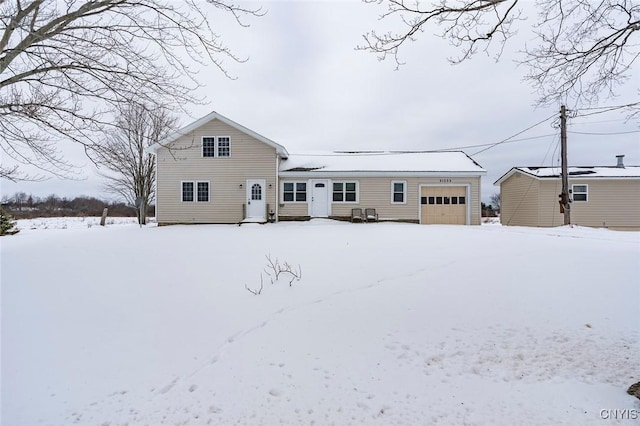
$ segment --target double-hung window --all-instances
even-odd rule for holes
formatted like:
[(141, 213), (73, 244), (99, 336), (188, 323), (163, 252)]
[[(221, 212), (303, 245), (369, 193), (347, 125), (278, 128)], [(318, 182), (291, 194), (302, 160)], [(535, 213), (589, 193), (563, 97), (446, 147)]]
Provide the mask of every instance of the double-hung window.
[(357, 182), (333, 182), (333, 202), (358, 203), (358, 186)]
[(231, 142), (230, 137), (226, 136), (208, 136), (202, 138), (202, 157), (230, 157), (231, 149)]
[(210, 196), (210, 186), (208, 181), (183, 181), (181, 191), (181, 198), (182, 202), (209, 202)]
[(588, 200), (588, 185), (572, 185), (572, 187), (573, 201), (582, 202), (587, 202)]
[(306, 202), (307, 198), (307, 182), (283, 182), (283, 202)]
[(391, 181), (391, 192), (392, 190), (391, 199), (392, 204), (406, 204), (406, 181)]

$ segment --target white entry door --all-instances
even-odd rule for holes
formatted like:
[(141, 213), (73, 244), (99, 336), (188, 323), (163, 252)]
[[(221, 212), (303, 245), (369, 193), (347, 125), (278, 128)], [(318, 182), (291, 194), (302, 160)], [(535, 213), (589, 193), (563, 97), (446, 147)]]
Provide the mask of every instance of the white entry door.
[(264, 219), (266, 214), (265, 193), (265, 180), (247, 180), (247, 218)]
[(311, 194), (310, 215), (313, 217), (329, 217), (329, 180), (310, 180), (311, 188)]

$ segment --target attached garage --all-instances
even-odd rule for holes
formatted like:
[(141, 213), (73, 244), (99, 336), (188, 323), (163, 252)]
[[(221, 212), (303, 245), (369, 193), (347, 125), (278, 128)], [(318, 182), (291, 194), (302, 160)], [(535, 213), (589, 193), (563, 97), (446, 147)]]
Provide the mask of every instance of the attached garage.
[(367, 152), (329, 153), (294, 154), (281, 161), (279, 175), (281, 183), (278, 216), (279, 220), (297, 220), (316, 217), (325, 217), (347, 220), (351, 219), (353, 209), (375, 209), (379, 222), (394, 221), (429, 224), (481, 225), (480, 195), (481, 177), (486, 172), (463, 152)]
[(468, 187), (464, 186), (421, 186), (420, 211), (420, 223), (425, 224), (450, 224), (463, 225), (468, 224)]

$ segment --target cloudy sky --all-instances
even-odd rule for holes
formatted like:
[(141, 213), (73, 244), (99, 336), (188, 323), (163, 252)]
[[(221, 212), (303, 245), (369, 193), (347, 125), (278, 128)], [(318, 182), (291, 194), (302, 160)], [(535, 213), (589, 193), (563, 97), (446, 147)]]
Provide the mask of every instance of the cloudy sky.
[[(201, 68), (199, 77), (204, 86), (200, 91), (210, 102), (190, 108), (190, 116), (181, 115), (181, 123), (185, 125), (213, 110), (285, 146), (291, 154), (311, 150), (441, 150), (500, 142), (547, 118), (559, 116), (560, 103), (544, 108), (534, 108), (536, 97), (530, 85), (522, 80), (527, 69), (516, 65), (517, 53), (524, 45), (536, 43), (534, 37), (524, 29), (508, 43), (500, 62), (481, 52), (468, 62), (453, 67), (446, 59), (457, 54), (455, 48), (433, 35), (438, 29), (432, 28), (419, 35), (419, 39), (402, 49), (401, 58), (406, 64), (396, 71), (394, 61), (379, 62), (374, 54), (355, 50), (363, 41), (362, 35), (373, 29), (391, 30), (394, 24), (377, 19), (384, 6), (352, 0), (339, 1), (287, 1), (252, 3), (263, 7), (267, 15), (245, 19), (248, 28), (240, 27), (228, 16), (214, 10), (210, 15), (213, 27), (235, 54), (249, 60), (243, 63), (225, 62), (232, 79), (226, 78), (215, 67)], [(624, 154), (627, 165), (640, 165), (640, 137), (638, 121), (628, 122), (620, 111), (570, 119), (568, 140), (569, 164), (574, 165), (615, 165), (615, 155)], [(521, 134), (514, 139), (529, 139), (500, 145), (477, 154), (483, 147), (463, 149), (488, 171), (482, 184), (483, 201), (499, 190), (492, 183), (513, 166), (547, 166), (559, 164), (559, 132), (556, 120), (552, 119)], [(77, 147), (62, 146), (66, 155), (82, 167), (83, 180), (67, 181), (54, 178), (38, 183), (13, 183), (2, 181), (1, 193), (4, 197), (20, 190), (43, 197), (52, 193), (66, 197), (81, 195), (114, 198), (103, 190), (94, 168)], [(640, 73), (636, 65), (626, 86), (618, 90), (619, 98), (603, 100), (599, 106), (626, 104), (637, 99)]]

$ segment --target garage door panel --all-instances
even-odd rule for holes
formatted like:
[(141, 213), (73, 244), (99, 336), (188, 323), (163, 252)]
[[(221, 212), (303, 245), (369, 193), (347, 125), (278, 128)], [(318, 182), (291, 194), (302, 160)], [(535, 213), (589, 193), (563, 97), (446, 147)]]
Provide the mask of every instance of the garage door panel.
[(466, 198), (467, 191), (466, 187), (446, 186), (436, 186), (432, 187), (424, 185), (421, 189), (421, 223), (426, 224), (466, 224), (466, 213), (467, 209), (466, 202)]

